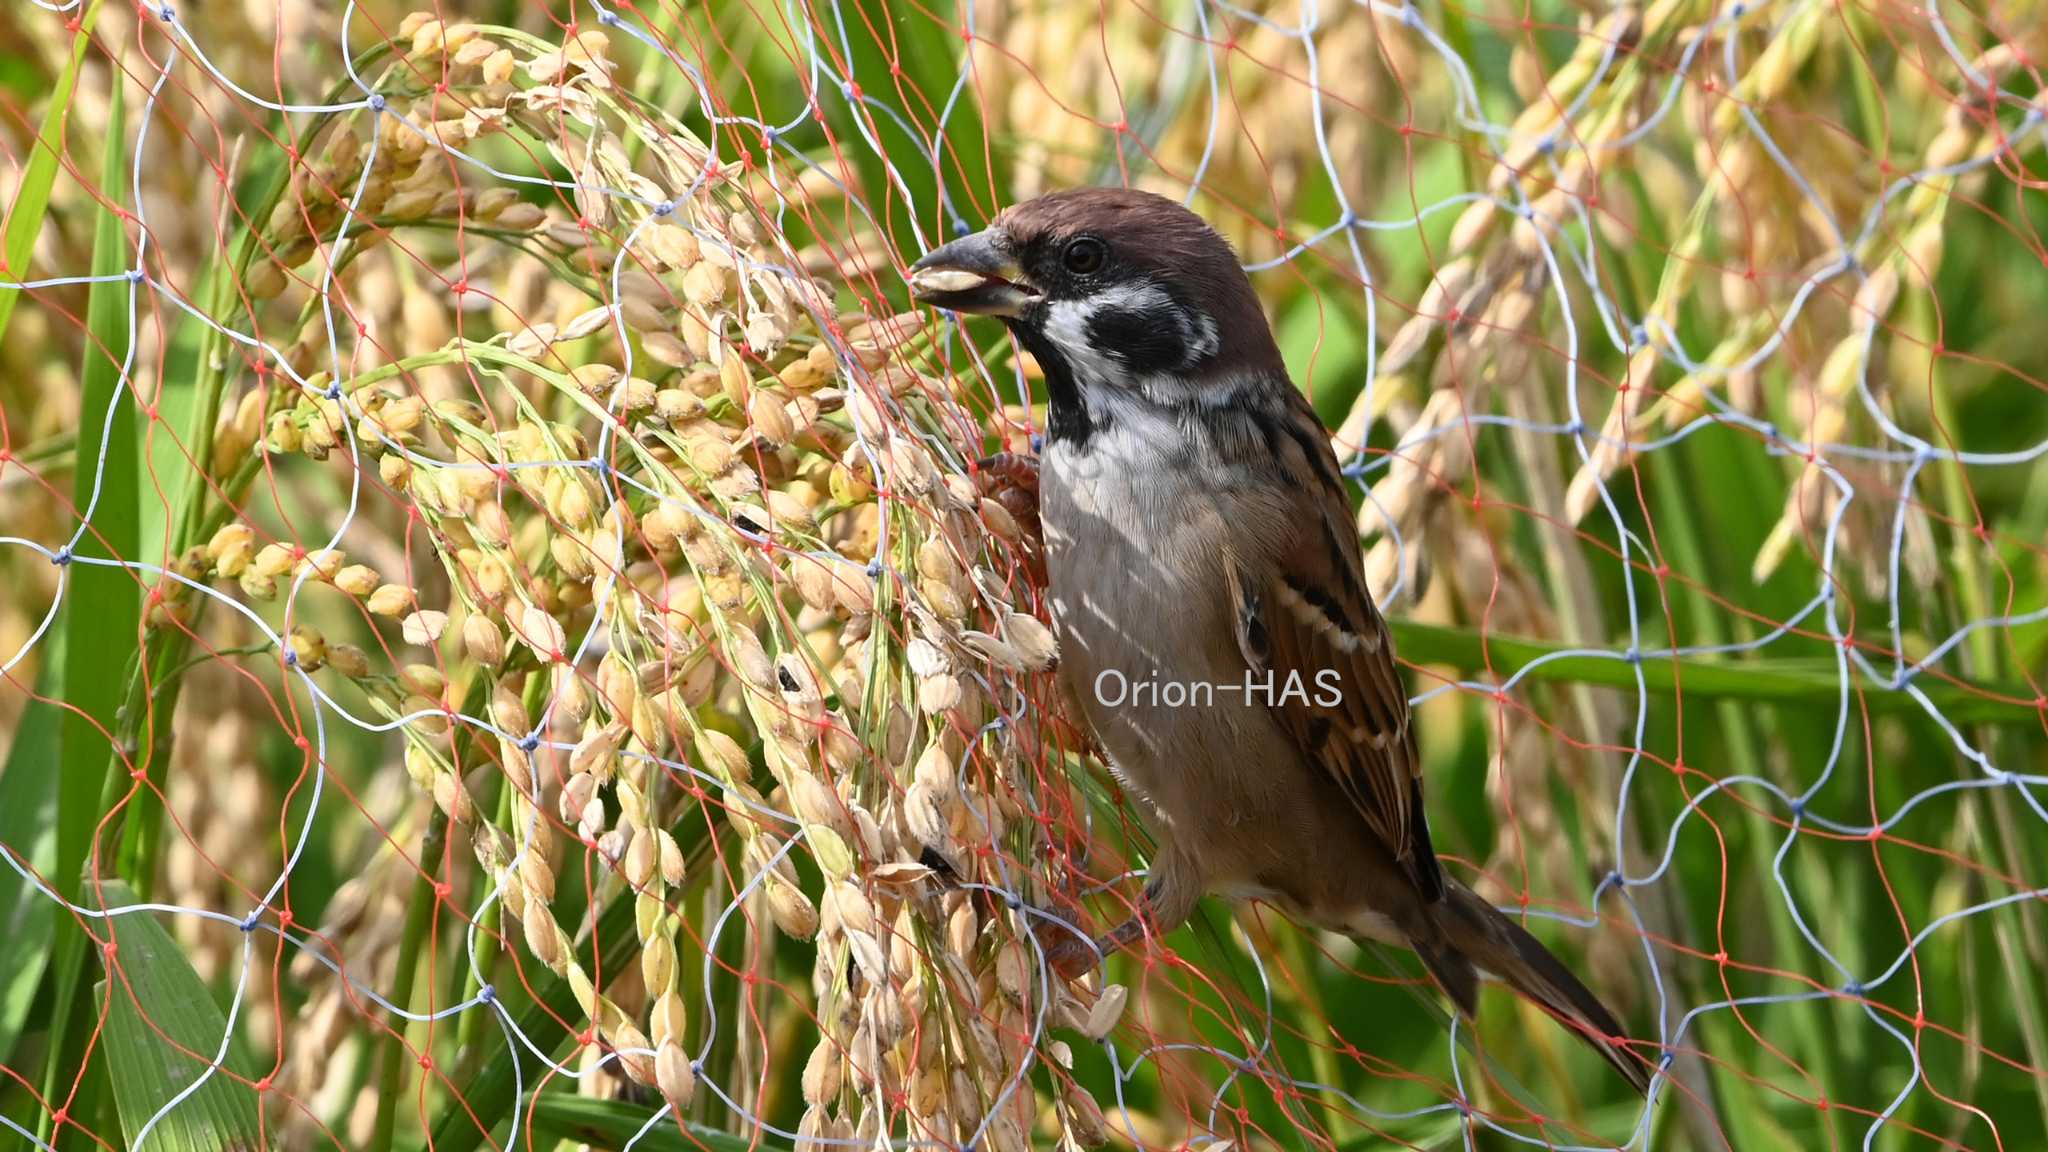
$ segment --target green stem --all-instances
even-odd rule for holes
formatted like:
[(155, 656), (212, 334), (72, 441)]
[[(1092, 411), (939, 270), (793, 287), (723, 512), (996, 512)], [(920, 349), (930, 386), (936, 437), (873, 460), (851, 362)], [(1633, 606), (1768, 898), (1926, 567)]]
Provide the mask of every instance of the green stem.
[[(492, 1129), (508, 1117), (511, 1109), (528, 1103), (514, 1096), (515, 1062), (530, 1057), (517, 1046), (498, 1046), (476, 1074), (460, 1082), (455, 1094), (470, 1106), (445, 1108), (436, 1119), (426, 1146), (438, 1152), (472, 1152), (488, 1135), (472, 1120), (470, 1110)], [(523, 978), (531, 981), (534, 1000), (522, 1009), (514, 1010), (516, 1029), (531, 1040), (540, 1052), (557, 1052), (572, 1040), (557, 1022), (578, 1017), (581, 1011), (568, 981), (542, 968), (529, 967)], [(576, 944), (578, 954), (596, 954), (600, 971), (618, 972), (632, 963), (639, 947), (634, 925), (634, 899), (630, 891), (611, 900), (596, 920), (593, 937), (580, 937)], [(507, 948), (520, 946), (508, 941)]]
[[(1396, 619), (1389, 622), (1401, 658), (1408, 663), (1447, 665), (1463, 673), (1491, 672), (1498, 683), (1524, 672), (1520, 682), (1565, 682), (1636, 690), (1638, 671), (1649, 693), (1721, 700), (1755, 701), (1783, 705), (1818, 704), (1832, 707), (1838, 701), (1842, 683), (1832, 661), (1769, 660), (1651, 653), (1632, 666), (1617, 649), (1613, 655), (1588, 654), (1583, 645), (1502, 635)], [(1918, 681), (1915, 686), (1952, 722), (2034, 726), (2040, 723), (2040, 711), (2029, 701), (2031, 693), (2018, 686), (1958, 679), (1952, 682)], [(1872, 681), (1863, 685), (1863, 705), (1870, 713), (1914, 715), (1925, 709), (1909, 694)]]
[[(464, 1012), (458, 1019), (456, 1051), (458, 1060), (471, 1067), (477, 1062), (471, 1059), (476, 1050), (477, 1038), (489, 1020), (489, 1013)], [(474, 969), (466, 969), (461, 1000), (467, 1001), (478, 994), (485, 985), (490, 984), (500, 945), (492, 944), (481, 949)], [(516, 791), (508, 780), (500, 780), (493, 822), (499, 829), (510, 829), (513, 825), (513, 798)], [(478, 934), (486, 940), (496, 937), (501, 920), (503, 900), (494, 900), (477, 925)]]
[[(1659, 538), (1676, 570), (1725, 577), (1711, 560), (1702, 529), (1685, 494), (1698, 490), (1688, 482), (1680, 461), (1667, 453), (1652, 453), (1649, 458), (1658, 503)], [(1730, 699), (1716, 702), (1714, 713), (1729, 755), (1731, 774), (1767, 778), (1756, 726), (1751, 723), (1749, 711)], [(1809, 1000), (1786, 1005), (1798, 1024), (1794, 1030), (1803, 1051), (1802, 1062), (1822, 1085), (1835, 1084), (1829, 1031), (1819, 1007)], [(1685, 594), (1692, 640), (1709, 645), (1723, 645), (1746, 630), (1739, 621), (1732, 633), (1705, 594)], [(1774, 871), (1776, 824), (1760, 809), (1751, 809), (1747, 817), (1749, 865), (1755, 877), (1767, 877)], [(1764, 900), (1768, 923), (1761, 942), (1763, 954), (1781, 958), (1802, 945), (1788, 908), (1780, 900)], [(1728, 1095), (1727, 1108), (1744, 1098), (1755, 1104), (1755, 1086), (1741, 1075), (1729, 1074), (1718, 1077)], [(1825, 892), (1826, 873), (1807, 856), (1801, 856), (1802, 890), (1815, 895)], [(1703, 1021), (1736, 1041), (1735, 1028), (1718, 1012)]]
[(76, 430), (59, 432), (36, 442), (15, 453), (12, 458), (16, 463), (26, 466), (29, 472), (48, 476), (67, 467), (74, 467), (78, 441)]
[(532, 1124), (535, 1134), (546, 1138), (545, 1147), (558, 1140), (599, 1148), (622, 1148), (632, 1141), (634, 1147), (652, 1152), (777, 1152), (779, 1145), (763, 1141), (759, 1136), (741, 1136), (692, 1123), (679, 1127), (672, 1117), (647, 1129), (647, 1121), (654, 1116), (654, 1108), (621, 1100), (600, 1100), (558, 1092), (536, 1094), (533, 1100)]
[[(1307, 1047), (1312, 1073), (1326, 1088), (1316, 1095), (1322, 1107), (1325, 1135), (1332, 1141), (1343, 1142), (1358, 1136), (1361, 1130), (1344, 1104), (1336, 1086), (1344, 1082), (1338, 1063), (1336, 1049), (1328, 1044), (1311, 1042)], [(1285, 951), (1288, 968), (1298, 974), (1298, 993), (1287, 998), (1296, 1001), (1302, 1020), (1325, 1021), (1331, 1019), (1323, 1004), (1315, 974), (1318, 968), (1303, 932), (1287, 929), (1277, 934)]]
[[(420, 873), (409, 902), (407, 917), (398, 954), (398, 968), (388, 1000), (397, 1007), (410, 1009), (417, 970), (427, 954), (426, 941), (439, 897), (436, 872), (446, 844), (448, 818), (437, 804), (431, 810), (418, 861)], [(406, 1020), (394, 1018), (383, 1041), (383, 1061), (372, 1138), (368, 1146), (378, 1152), (390, 1152), (398, 1097), (408, 1059), (405, 1041)]]
[[(227, 498), (216, 505), (208, 500), (207, 478), (212, 470), (213, 430), (231, 381), (231, 365), (237, 363), (224, 333), (210, 324), (200, 346), (196, 401), (185, 435), (193, 463), (180, 498), (181, 518), (167, 532), (167, 553), (177, 557), (233, 516), (238, 498), (257, 473), (245, 464), (224, 486)], [(176, 709), (182, 678), (169, 675), (183, 662), (194, 632), (188, 628), (164, 628), (148, 633), (136, 672), (129, 685), (116, 747), (135, 747), (146, 717), (153, 726), (148, 751), (142, 763), (151, 786), (161, 793), (168, 773)], [(162, 805), (133, 805), (124, 824), (118, 867), (143, 900), (150, 899), (162, 831)], [(256, 230), (242, 232), (228, 264), (214, 266), (205, 315), (223, 317), (239, 301), (235, 290), (262, 249)], [(265, 221), (290, 186), (287, 170), (278, 169), (250, 218)], [(333, 118), (315, 118), (296, 141), (299, 156), (308, 154)], [(356, 68), (365, 68), (389, 48), (381, 44), (363, 53)], [(195, 602), (195, 614), (205, 607), (202, 599)], [(339, 86), (328, 97), (338, 99)]]
[[(2048, 1061), (2048, 1034), (2036, 976), (2048, 955), (2040, 915), (2033, 902), (2025, 902), (2018, 909), (2019, 930), (2008, 917), (1993, 918), (1993, 931), (2030, 1061), (2039, 1067)], [(1956, 538), (1949, 556), (1958, 576), (1954, 583), (1968, 619), (1982, 621), (1999, 615), (1990, 600), (1988, 579), (1981, 564), (1977, 541), (1969, 527), (1977, 523), (1977, 512), (1971, 505), (1966, 465), (1952, 457), (1942, 464), (1942, 496)], [(1988, 800), (2004, 866), (2015, 875), (2028, 876), (2038, 874), (2027, 844), (2015, 821), (2010, 790), (1994, 789)], [(2001, 654), (1992, 629), (1979, 627), (1965, 639), (1963, 668), (1980, 675), (1997, 675), (2002, 667)], [(1952, 397), (1932, 379), (1942, 364), (1939, 357), (1929, 360), (1929, 388), (1935, 419), (1941, 428), (1960, 428)], [(2048, 1077), (2030, 1078), (2044, 1122), (2048, 1124)], [(1915, 320), (1924, 338), (1933, 336), (1931, 317), (1921, 298), (1916, 298)], [(1973, 734), (1972, 742), (1998, 756), (1998, 733), (1983, 729)]]

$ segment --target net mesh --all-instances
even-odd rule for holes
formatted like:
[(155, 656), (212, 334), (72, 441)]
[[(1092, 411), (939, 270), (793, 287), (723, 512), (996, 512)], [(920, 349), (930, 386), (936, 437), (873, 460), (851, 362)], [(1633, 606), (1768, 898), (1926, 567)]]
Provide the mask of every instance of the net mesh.
[[(1647, 7), (1343, 4), (606, 5), (36, 4), (1, 16), (36, 65), (8, 99), (7, 352), (0, 402), (1, 661), (17, 937), (52, 974), (105, 985), (61, 1028), (62, 993), (8, 993), (11, 1058), (0, 1124), (37, 1146), (150, 1146), (215, 1098), (276, 1146), (772, 1146), (1018, 1146), (1055, 1140), (1157, 1147), (2029, 1147), (2043, 1139), (2042, 854), (2044, 428), (2039, 323), (2043, 20), (2035, 5), (1662, 1)], [(1073, 985), (1048, 970), (1042, 945), (1064, 927), (1098, 931), (1136, 908), (1149, 840), (1068, 722), (1040, 656), (1030, 506), (976, 461), (1037, 444), (1036, 370), (978, 324), (907, 310), (903, 262), (1039, 190), (1125, 182), (1187, 201), (1234, 241), (1355, 485), (1362, 546), (1415, 693), (1437, 843), (1452, 870), (1531, 927), (1622, 1012), (1655, 1087), (1637, 1101), (1539, 1011), (1491, 989), (1477, 1023), (1446, 1017), (1412, 959), (1220, 906)], [(218, 1018), (173, 1019), (151, 967), (187, 966), (220, 995)], [(157, 1047), (177, 1090), (133, 1090), (123, 1051)], [(166, 929), (176, 963), (124, 922)], [(53, 85), (69, 117), (37, 123)], [(105, 1079), (119, 1108), (83, 1108)]]

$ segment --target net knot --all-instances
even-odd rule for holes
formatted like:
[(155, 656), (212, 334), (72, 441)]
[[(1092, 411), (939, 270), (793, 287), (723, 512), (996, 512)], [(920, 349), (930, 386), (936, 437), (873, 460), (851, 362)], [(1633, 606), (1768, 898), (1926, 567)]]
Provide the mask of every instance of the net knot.
[(74, 557), (74, 552), (71, 546), (67, 544), (56, 550), (50, 557), (50, 562), (53, 566), (61, 568), (66, 567), (71, 563)]
[(486, 1005), (494, 1004), (498, 998), (494, 985), (486, 983), (479, 988), (476, 997), (478, 1003)]
[(517, 740), (516, 745), (521, 751), (530, 754), (539, 748), (540, 739), (537, 731), (528, 733)]
[(366, 105), (372, 112), (379, 113), (383, 112), (387, 106), (387, 101), (381, 93), (372, 93), (367, 97)]

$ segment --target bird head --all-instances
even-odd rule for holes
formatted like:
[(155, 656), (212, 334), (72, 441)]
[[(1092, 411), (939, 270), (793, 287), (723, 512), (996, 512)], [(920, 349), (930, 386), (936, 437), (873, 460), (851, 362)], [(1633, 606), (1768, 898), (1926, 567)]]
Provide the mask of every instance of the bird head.
[(927, 254), (913, 265), (909, 285), (918, 300), (952, 311), (1000, 317), (1046, 372), (1057, 439), (1062, 413), (1124, 402), (1192, 403), (1251, 378), (1285, 381), (1285, 369), (1256, 296), (1229, 243), (1194, 212), (1160, 195), (1122, 188), (1082, 188), (1056, 192), (1007, 208), (983, 231), (958, 239)]

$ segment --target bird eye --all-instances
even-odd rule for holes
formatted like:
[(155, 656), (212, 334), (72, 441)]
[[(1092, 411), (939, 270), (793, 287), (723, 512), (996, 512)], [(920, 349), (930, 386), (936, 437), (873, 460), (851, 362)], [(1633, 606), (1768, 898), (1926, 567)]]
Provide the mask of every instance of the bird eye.
[(1088, 275), (1100, 270), (1107, 261), (1107, 250), (1102, 242), (1092, 237), (1084, 236), (1070, 241), (1063, 252), (1064, 266), (1068, 272), (1077, 275)]

